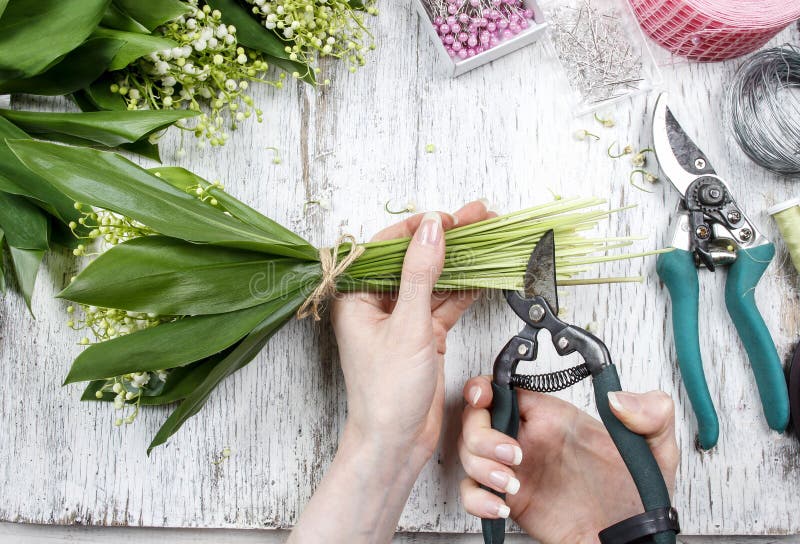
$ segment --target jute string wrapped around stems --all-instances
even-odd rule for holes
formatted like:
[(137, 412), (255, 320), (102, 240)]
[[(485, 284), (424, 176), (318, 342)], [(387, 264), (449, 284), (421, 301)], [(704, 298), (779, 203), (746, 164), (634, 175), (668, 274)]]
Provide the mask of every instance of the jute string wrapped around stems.
[[(296, 313), (297, 319), (303, 319), (312, 315), (315, 321), (320, 321), (320, 310), (325, 301), (336, 293), (336, 282), (338, 277), (345, 272), (350, 265), (365, 251), (364, 247), (359, 245), (354, 236), (346, 234), (339, 237), (333, 248), (325, 247), (319, 249), (319, 257), (322, 274), (320, 283), (303, 303)], [(339, 262), (338, 256), (340, 247), (346, 243), (350, 245), (350, 252)]]

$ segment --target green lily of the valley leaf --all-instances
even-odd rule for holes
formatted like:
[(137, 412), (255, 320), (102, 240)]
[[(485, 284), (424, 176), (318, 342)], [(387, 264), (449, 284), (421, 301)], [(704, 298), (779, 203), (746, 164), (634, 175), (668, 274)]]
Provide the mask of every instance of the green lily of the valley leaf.
[(9, 93), (25, 93), (39, 95), (61, 95), (73, 92), (89, 85), (104, 73), (127, 43), (111, 38), (98, 37), (88, 40), (43, 72), (28, 78), (0, 81), (0, 94)]
[[(228, 348), (222, 352), (192, 364), (170, 370), (167, 379), (160, 391), (152, 391), (145, 389), (141, 398), (130, 402), (138, 402), (143, 405), (164, 405), (182, 400), (199, 386), (214, 367), (222, 361), (232, 348)], [(106, 382), (106, 380), (96, 380), (89, 383), (80, 400), (89, 401), (101, 401), (112, 402), (117, 395), (111, 391), (106, 391), (101, 398), (97, 398), (96, 394)]]
[(155, 131), (161, 130), (181, 119), (197, 115), (197, 112), (186, 110), (155, 110), (109, 111), (62, 113), (24, 111), (0, 109), (0, 116), (4, 117), (31, 135), (50, 134), (62, 134), (87, 140), (109, 147), (115, 147), (125, 143), (132, 143)]
[(275, 305), (286, 304), (285, 299), (250, 308), (222, 314), (188, 317), (92, 345), (76, 358), (64, 383), (68, 383), (109, 378), (132, 372), (155, 371), (183, 366), (220, 352), (246, 336), (275, 310)]
[[(279, 224), (222, 190), (212, 187), (211, 183), (190, 171), (180, 167), (158, 167), (149, 169), (174, 186), (184, 191), (191, 191), (199, 186), (206, 189), (211, 196), (217, 199), (219, 208), (247, 224), (257, 228), (268, 234), (282, 228)], [(306, 240), (290, 231), (286, 231), (286, 239), (298, 244), (306, 244)]]
[(50, 185), (46, 180), (32, 172), (21, 163), (11, 151), (6, 143), (6, 139), (29, 139), (28, 135), (10, 122), (0, 116), (0, 191), (32, 198), (40, 207), (66, 224), (72, 221), (76, 221), (80, 215), (74, 208), (73, 201)]
[(253, 17), (249, 10), (234, 0), (207, 0), (208, 5), (221, 11), (223, 23), (235, 26), (237, 30), (236, 35), (238, 43), (243, 46), (261, 52), (270, 58), (276, 65), (290, 73), (298, 72), (303, 80), (311, 84), (316, 84), (314, 72), (307, 65), (290, 59), (289, 54), (285, 51), (286, 43), (271, 30), (267, 29)]
[[(112, 93), (110, 87), (113, 82), (110, 76), (107, 74), (94, 82), (88, 87), (79, 92), (87, 102), (87, 104), (78, 104), (82, 111), (113, 110), (117, 111), (122, 110), (127, 110), (127, 104), (124, 98), (117, 93)], [(91, 105), (90, 108), (85, 106)]]
[(11, 0), (0, 18), (0, 82), (11, 79), (27, 78), (37, 74), (48, 68), (52, 63), (84, 42), (99, 23), (111, 0)]
[[(58, 132), (52, 132), (50, 133), (42, 133), (36, 134), (36, 139), (62, 143), (73, 146), (84, 147), (89, 147), (100, 150), (107, 151), (118, 151), (123, 150), (160, 162), (160, 156), (158, 144), (150, 142), (148, 137), (144, 137), (137, 141), (129, 143), (124, 143), (112, 148), (88, 139), (73, 136)], [(93, 107), (89, 111), (97, 111)], [(74, 93), (72, 98), (77, 98)]]
[(304, 294), (298, 291), (291, 299), (272, 301), (263, 306), (270, 309), (268, 316), (238, 345), (218, 364), (213, 368), (203, 382), (187, 396), (169, 417), (159, 430), (149, 446), (147, 451), (148, 455), (156, 447), (166, 442), (172, 435), (176, 433), (185, 422), (199, 411), (208, 399), (211, 393), (222, 380), (247, 365), (259, 352), (274, 334), (293, 316), (304, 300)]
[(101, 25), (106, 28), (145, 34), (151, 33), (147, 28), (119, 8), (113, 1), (108, 7), (101, 21)]
[(14, 153), (28, 168), (46, 179), (55, 187), (76, 201), (92, 205), (130, 217), (165, 235), (191, 241), (259, 251), (276, 255), (311, 260), (318, 260), (318, 251), (309, 244), (296, 244), (296, 234), (281, 227), (268, 234), (224, 213), (210, 205), (178, 189), (151, 173), (119, 155), (89, 149), (69, 147), (45, 142), (29, 141), (7, 142)]
[(161, 162), (159, 148), (157, 144), (150, 143), (146, 137), (138, 141), (126, 144), (121, 144), (118, 148), (150, 159), (157, 162)]
[(177, 46), (177, 42), (160, 37), (148, 34), (143, 34), (110, 29), (99, 27), (93, 32), (93, 37), (116, 40), (123, 45), (118, 50), (108, 68), (111, 71), (119, 70), (127, 66), (135, 60), (152, 52), (172, 48)]
[(319, 279), (319, 265), (313, 262), (273, 257), (255, 252), (216, 246), (195, 244), (178, 239), (161, 236), (144, 236), (115, 246), (90, 263), (58, 296), (82, 304), (162, 315), (197, 315), (223, 313), (259, 305), (292, 292), (309, 282)]
[(176, 402), (184, 399), (194, 390), (201, 385), (213, 368), (219, 364), (227, 355), (232, 348), (228, 348), (224, 351), (193, 364), (171, 370), (162, 390), (156, 395), (144, 395), (141, 401), (141, 405), (162, 405)]
[(2, 15), (4, 12), (7, 6), (9, 0), (0, 0), (0, 17), (2, 17)]
[(186, 3), (179, 0), (113, 0), (113, 4), (123, 12), (146, 28), (151, 31), (157, 27), (180, 16), (189, 12), (189, 7)]
[[(0, 192), (0, 231), (4, 234), (5, 242), (8, 247), (11, 264), (21, 292), (28, 308), (31, 312), (31, 299), (39, 267), (45, 252), (48, 248), (49, 234), (49, 220), (43, 211), (25, 198), (8, 193)], [(0, 240), (0, 253), (3, 244)]]
[(9, 246), (9, 251), (15, 276), (20, 288), (29, 311), (32, 312), (31, 305), (31, 301), (36, 279), (40, 265), (44, 256), (45, 250), (15, 248), (14, 246)]
[(29, 250), (47, 250), (49, 238), (49, 221), (44, 212), (25, 198), (0, 191), (0, 228), (4, 231), (7, 242), (10, 247)]

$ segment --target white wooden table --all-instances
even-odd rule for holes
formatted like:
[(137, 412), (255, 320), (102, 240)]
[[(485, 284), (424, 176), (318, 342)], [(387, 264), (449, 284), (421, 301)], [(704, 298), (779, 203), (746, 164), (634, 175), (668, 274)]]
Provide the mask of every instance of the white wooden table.
[[(646, 194), (628, 185), (629, 163), (605, 157), (610, 142), (647, 147), (653, 94), (602, 112), (614, 116), (618, 126), (606, 130), (590, 119), (573, 120), (564, 92), (565, 81), (542, 45), (534, 45), (452, 81), (439, 75), (433, 49), (408, 1), (384, 4), (376, 25), (379, 47), (356, 76), (336, 69), (331, 86), (317, 90), (297, 84), (279, 92), (261, 85), (253, 90), (265, 113), (264, 124), (246, 124), (223, 150), (198, 150), (187, 140), (185, 158), (177, 160), (178, 135), (170, 132), (162, 146), (165, 162), (189, 167), (210, 179), (221, 179), (231, 193), (321, 245), (345, 231), (362, 239), (396, 219), (383, 211), (385, 201), (414, 201), (419, 209), (454, 209), (467, 200), (485, 196), (506, 212), (549, 199), (551, 194), (608, 196), (610, 206), (639, 205), (602, 225), (603, 233), (645, 235), (641, 250), (663, 246), (678, 194), (664, 182)], [(327, 323), (293, 322), (283, 329), (252, 364), (223, 383), (202, 411), (165, 446), (146, 458), (145, 447), (169, 410), (146, 409), (134, 425), (117, 430), (111, 406), (78, 402), (81, 386), (59, 386), (77, 352), (78, 334), (66, 328), (65, 304), (52, 298), (77, 268), (66, 254), (50, 253), (46, 259), (34, 298), (35, 322), (26, 314), (20, 297), (7, 295), (0, 305), (0, 411), (4, 419), (0, 451), (0, 520), (32, 523), (211, 528), (283, 528), (292, 526), (332, 457), (345, 415), (345, 396), (332, 333)], [(702, 456), (693, 449), (695, 422), (678, 375), (671, 334), (668, 299), (651, 258), (602, 268), (606, 275), (644, 275), (642, 284), (568, 288), (561, 302), (576, 323), (596, 322), (619, 366), (624, 384), (631, 390), (664, 389), (677, 399), (678, 438), (683, 451), (675, 500), (687, 534), (787, 534), (800, 532), (800, 518), (792, 515), (800, 492), (800, 448), (796, 439), (768, 431), (747, 359), (723, 304), (724, 274), (701, 276), (703, 350), (711, 391), (721, 416), (722, 434), (716, 451)], [(774, 225), (762, 210), (797, 193), (797, 186), (750, 163), (723, 128), (722, 93), (738, 62), (711, 65), (678, 64), (663, 67), (670, 103), (687, 130), (697, 137), (748, 213), (778, 245), (779, 253), (755, 295), (782, 357), (787, 358), (798, 337), (800, 313), (796, 279)], [(476, 532), (480, 524), (462, 511), (456, 496), (461, 475), (455, 449), (461, 406), (460, 387), (469, 376), (489, 372), (495, 352), (518, 327), (516, 319), (496, 297), (476, 304), (451, 335), (447, 359), (447, 418), (439, 452), (421, 475), (399, 525), (403, 531)], [(567, 397), (587, 409), (593, 403), (589, 387), (575, 387)], [(333, 209), (301, 214), (304, 200), (329, 198)], [(603, 136), (600, 143), (577, 142), (571, 134), (586, 127)], [(64, 107), (50, 102), (17, 102), (18, 107)], [(225, 445), (233, 450), (230, 459), (214, 464)], [(283, 162), (275, 166), (269, 146), (280, 148)], [(794, 28), (775, 41), (799, 40)]]

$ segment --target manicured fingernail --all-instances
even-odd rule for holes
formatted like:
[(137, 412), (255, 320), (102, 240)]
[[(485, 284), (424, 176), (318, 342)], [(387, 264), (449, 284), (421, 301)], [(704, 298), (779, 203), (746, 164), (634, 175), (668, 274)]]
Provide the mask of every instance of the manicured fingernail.
[(497, 213), (497, 212), (494, 206), (488, 199), (484, 198), (480, 198), (479, 200), (484, 206), (487, 212), (490, 212)]
[(637, 413), (641, 410), (641, 404), (638, 395), (622, 392), (609, 392), (608, 395), (609, 404), (616, 410), (620, 412)]
[(516, 494), (520, 488), (520, 482), (515, 478), (502, 471), (492, 471), (489, 476), (491, 482), (495, 486), (512, 495)]
[(497, 499), (492, 500), (488, 500), (485, 502), (485, 506), (484, 510), (486, 517), (498, 516), (502, 518), (508, 518), (510, 514), (510, 508), (506, 505), (502, 503), (498, 504)]
[(481, 394), (481, 388), (477, 386), (472, 386), (470, 390), (469, 396), (471, 400), (471, 404), (476, 407), (480, 398)]
[(495, 451), (496, 458), (501, 461), (515, 465), (519, 465), (522, 460), (522, 450), (518, 446), (509, 444), (503, 444), (496, 446)]
[(439, 243), (442, 232), (442, 227), (441, 216), (435, 212), (428, 212), (423, 217), (421, 225), (419, 229), (418, 238), (421, 245), (435, 245)]

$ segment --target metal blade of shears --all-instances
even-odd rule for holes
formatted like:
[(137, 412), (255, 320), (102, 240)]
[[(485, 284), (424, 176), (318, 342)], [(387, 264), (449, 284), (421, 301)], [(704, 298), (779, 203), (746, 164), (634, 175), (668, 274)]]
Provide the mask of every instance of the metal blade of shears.
[(704, 153), (685, 132), (667, 105), (667, 93), (661, 93), (657, 100), (652, 121), (653, 146), (659, 165), (666, 176), (681, 194), (685, 195), (688, 188), (699, 176), (712, 175), (716, 173), (710, 162)]
[(532, 251), (528, 263), (524, 277), (524, 290), (526, 297), (540, 296), (545, 300), (554, 314), (558, 314), (558, 301), (556, 285), (556, 275), (554, 231), (551, 229), (544, 233)]

